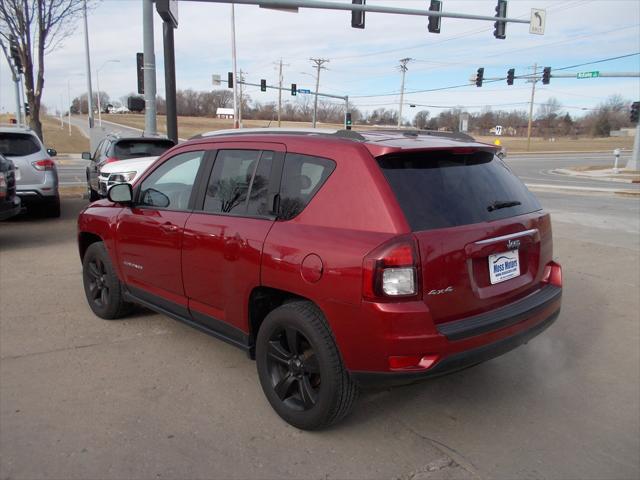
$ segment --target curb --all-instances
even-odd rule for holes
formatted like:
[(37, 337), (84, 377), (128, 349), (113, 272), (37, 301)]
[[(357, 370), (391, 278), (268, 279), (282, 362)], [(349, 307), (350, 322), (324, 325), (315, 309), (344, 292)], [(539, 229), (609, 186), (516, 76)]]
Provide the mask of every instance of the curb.
[(606, 188), (590, 187), (564, 186), (544, 184), (533, 184), (528, 183), (524, 184), (531, 190), (544, 191), (561, 191), (578, 194), (581, 193), (585, 193), (604, 194), (640, 197), (640, 190), (624, 189)]
[[(612, 154), (611, 150), (586, 150), (582, 151), (507, 151), (507, 159), (509, 155), (517, 156), (520, 155), (542, 155), (565, 154), (571, 154), (575, 155), (580, 154)], [(630, 153), (633, 151), (629, 149), (621, 149), (621, 153)]]
[[(633, 184), (640, 183), (640, 179), (619, 177), (615, 177), (613, 173), (605, 175), (591, 174), (586, 173), (569, 169), (552, 169), (550, 172), (555, 174), (569, 176), (579, 178), (584, 178), (594, 180), (605, 181), (619, 183), (624, 183)], [(640, 177), (638, 174), (626, 174), (627, 175), (632, 175), (636, 177)], [(620, 174), (625, 175), (625, 173)]]

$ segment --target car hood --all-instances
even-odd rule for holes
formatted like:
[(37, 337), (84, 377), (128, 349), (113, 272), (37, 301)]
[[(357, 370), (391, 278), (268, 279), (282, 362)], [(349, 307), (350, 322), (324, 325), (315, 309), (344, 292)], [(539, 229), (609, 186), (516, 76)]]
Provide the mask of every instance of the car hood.
[(149, 157), (143, 157), (117, 161), (108, 163), (100, 169), (101, 173), (109, 173), (124, 172), (135, 171), (139, 173), (145, 170), (160, 157), (156, 156), (151, 156)]

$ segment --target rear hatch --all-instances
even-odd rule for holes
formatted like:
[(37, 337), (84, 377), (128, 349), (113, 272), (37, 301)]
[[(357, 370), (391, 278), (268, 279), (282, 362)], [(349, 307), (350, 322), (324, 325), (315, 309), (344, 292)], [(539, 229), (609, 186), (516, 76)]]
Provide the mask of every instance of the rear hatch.
[(378, 157), (378, 162), (394, 193), (418, 242), (422, 277), (422, 298), (427, 304), (435, 323), (442, 323), (485, 312), (520, 299), (538, 289), (545, 264), (552, 259), (550, 219), (537, 200), (511, 171), (503, 161), (494, 156), (493, 151), (471, 148), (405, 152)]
[(16, 168), (15, 175), (17, 185), (38, 185), (44, 183), (47, 174), (47, 170), (38, 170), (33, 165), (34, 162), (48, 158), (43, 148), (38, 140), (35, 136), (28, 133), (14, 132), (0, 132), (0, 153), (13, 162)]

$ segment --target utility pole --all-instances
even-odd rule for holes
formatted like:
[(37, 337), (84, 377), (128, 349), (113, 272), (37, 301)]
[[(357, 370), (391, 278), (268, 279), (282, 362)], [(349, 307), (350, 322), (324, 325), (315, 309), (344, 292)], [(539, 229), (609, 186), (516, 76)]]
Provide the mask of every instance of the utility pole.
[(413, 59), (409, 58), (404, 58), (400, 60), (400, 64), (399, 68), (401, 72), (401, 85), (399, 111), (398, 126), (399, 130), (402, 126), (402, 118), (404, 97), (405, 81), (405, 76), (408, 69), (407, 64)]
[(83, 5), (84, 28), (85, 46), (86, 65), (87, 87), (88, 115), (89, 129), (92, 129), (94, 126), (94, 120), (92, 104), (92, 95), (91, 72), (90, 58), (89, 41), (88, 27), (87, 12), (87, 4), (86, 0), (84, 0)]
[(317, 71), (316, 76), (316, 82), (314, 102), (313, 116), (312, 125), (313, 128), (316, 128), (317, 120), (317, 114), (318, 94), (320, 78), (320, 71), (327, 68), (323, 66), (324, 63), (328, 63), (329, 61), (328, 59), (316, 58), (317, 59), (311, 58), (310, 60), (314, 63)]
[(531, 81), (532, 83), (532, 89), (529, 109), (529, 113), (527, 133), (527, 151), (530, 151), (531, 135), (532, 127), (533, 109), (535, 93), (535, 88), (537, 80), (537, 63), (535, 63), (533, 67), (533, 77)]
[(145, 112), (145, 124), (144, 135), (149, 136), (156, 135), (157, 131), (156, 108), (156, 75), (155, 64), (154, 41), (154, 4), (153, 0), (142, 0), (143, 6), (143, 32), (144, 84)]
[(239, 81), (240, 79), (239, 88), (239, 95), (238, 116), (238, 120), (240, 128), (243, 128), (242, 119), (243, 97), (243, 86), (244, 78), (242, 69), (240, 69), (239, 74)]
[(278, 122), (278, 127), (281, 127), (281, 118), (282, 100), (283, 78), (283, 66), (289, 66), (289, 64), (283, 64), (282, 57), (279, 62), (279, 81), (278, 104), (278, 110), (277, 114)]
[(235, 22), (235, 7), (233, 3), (231, 5), (231, 24), (232, 56), (233, 78), (233, 97), (234, 119), (234, 128), (240, 128), (240, 124), (238, 118), (239, 117), (238, 112), (238, 83), (236, 49)]

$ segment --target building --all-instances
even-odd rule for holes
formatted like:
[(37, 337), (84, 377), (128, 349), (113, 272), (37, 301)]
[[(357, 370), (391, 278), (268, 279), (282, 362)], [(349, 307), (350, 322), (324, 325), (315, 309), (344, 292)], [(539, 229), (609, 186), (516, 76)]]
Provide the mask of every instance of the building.
[(234, 119), (234, 109), (232, 108), (217, 108), (216, 113), (216, 117), (222, 119)]

